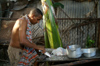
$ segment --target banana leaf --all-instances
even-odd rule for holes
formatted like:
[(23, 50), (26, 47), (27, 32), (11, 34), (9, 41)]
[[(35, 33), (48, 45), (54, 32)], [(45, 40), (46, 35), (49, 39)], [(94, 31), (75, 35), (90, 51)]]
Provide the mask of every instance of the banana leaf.
[[(43, 24), (44, 28), (45, 32), (44, 30), (44, 34), (45, 46), (46, 48), (50, 48), (49, 40), (48, 37), (46, 28), (45, 23), (46, 25), (45, 18), (43, 18)], [(44, 17), (46, 17), (45, 15)]]
[(52, 9), (53, 5), (51, 1), (52, 0), (45, 0), (46, 3), (48, 7), (48, 9), (47, 13), (44, 13), (44, 18), (43, 18), (45, 33), (44, 31), (45, 40), (45, 44), (46, 48), (50, 47), (51, 48), (56, 48), (64, 46), (62, 44), (62, 43), (59, 32), (58, 28), (55, 22), (55, 19), (54, 14)]

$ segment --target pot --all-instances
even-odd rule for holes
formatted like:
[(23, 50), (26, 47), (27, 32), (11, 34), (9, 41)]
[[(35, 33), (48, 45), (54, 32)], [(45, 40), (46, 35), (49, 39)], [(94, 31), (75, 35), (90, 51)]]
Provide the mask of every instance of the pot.
[(67, 50), (68, 54), (67, 54), (69, 58), (77, 58), (81, 57), (82, 53), (81, 48), (79, 45), (69, 45), (67, 48)]

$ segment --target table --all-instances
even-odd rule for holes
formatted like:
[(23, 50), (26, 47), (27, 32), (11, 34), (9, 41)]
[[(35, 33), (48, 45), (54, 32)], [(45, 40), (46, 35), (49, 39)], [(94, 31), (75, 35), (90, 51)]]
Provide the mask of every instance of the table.
[[(42, 60), (37, 60), (38, 64), (39, 63), (43, 62), (46, 66), (50, 65), (51, 66), (56, 66), (55, 64), (56, 62), (57, 66), (63, 66), (69, 65), (67, 66), (73, 65), (82, 64), (91, 62), (100, 61), (100, 50), (97, 50), (96, 53), (96, 55), (92, 57), (90, 57), (88, 58), (82, 55), (80, 58), (69, 58), (66, 56), (53, 56), (50, 58), (46, 58)], [(42, 57), (43, 59), (43, 56)], [(57, 65), (57, 63), (58, 63), (58, 64)], [(59, 64), (60, 63), (62, 64)], [(54, 64), (55, 65), (53, 65), (53, 64)]]

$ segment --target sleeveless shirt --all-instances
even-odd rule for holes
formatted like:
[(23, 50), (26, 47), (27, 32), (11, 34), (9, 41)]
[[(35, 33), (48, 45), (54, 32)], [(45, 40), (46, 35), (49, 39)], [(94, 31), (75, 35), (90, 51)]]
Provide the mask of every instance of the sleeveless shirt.
[[(34, 48), (24, 47), (22, 56), (17, 66), (29, 66), (33, 64), (31, 63), (34, 63), (36, 57), (38, 57), (37, 53)], [(26, 14), (25, 16), (27, 23), (26, 37), (32, 44), (32, 35), (31, 26), (31, 22), (29, 20), (28, 16)]]

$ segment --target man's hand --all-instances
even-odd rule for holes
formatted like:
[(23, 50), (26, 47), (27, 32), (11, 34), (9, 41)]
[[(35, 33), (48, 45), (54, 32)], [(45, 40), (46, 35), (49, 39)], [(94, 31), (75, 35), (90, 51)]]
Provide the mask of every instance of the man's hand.
[(44, 46), (38, 46), (38, 49), (42, 51), (42, 53), (45, 53), (45, 49)]

